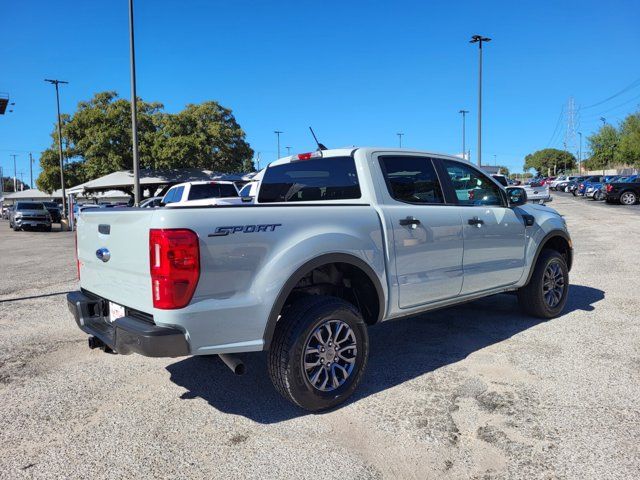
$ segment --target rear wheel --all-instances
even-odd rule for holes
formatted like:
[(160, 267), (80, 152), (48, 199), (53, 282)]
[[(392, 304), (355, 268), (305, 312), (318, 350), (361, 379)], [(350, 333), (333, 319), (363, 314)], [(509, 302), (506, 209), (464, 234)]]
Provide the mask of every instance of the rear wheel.
[(625, 205), (635, 205), (637, 201), (637, 196), (634, 192), (630, 191), (624, 191), (620, 196), (620, 203), (621, 203)]
[(368, 358), (368, 336), (366, 326), (359, 312), (353, 305), (339, 298), (324, 296), (307, 296), (297, 301), (285, 311), (277, 324), (271, 349), (269, 353), (269, 374), (274, 385), (280, 394), (293, 403), (307, 410), (318, 411), (333, 407), (345, 401), (355, 390), (360, 382), (365, 370)]
[(563, 310), (567, 300), (569, 284), (569, 275), (565, 258), (558, 251), (545, 249), (541, 252), (530, 280), (527, 285), (518, 290), (518, 298), (521, 308), (528, 314), (540, 318), (549, 319), (558, 316)]

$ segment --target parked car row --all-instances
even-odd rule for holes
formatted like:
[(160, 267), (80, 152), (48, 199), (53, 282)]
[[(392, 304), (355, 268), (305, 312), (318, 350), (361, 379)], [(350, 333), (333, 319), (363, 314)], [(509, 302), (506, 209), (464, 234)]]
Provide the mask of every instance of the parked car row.
[(605, 201), (608, 203), (618, 203), (626, 205), (633, 205), (637, 204), (640, 198), (640, 175), (594, 175), (592, 176), (567, 177), (555, 183), (551, 188), (555, 190), (571, 193), (575, 196), (581, 196), (586, 198), (590, 198), (595, 201)]

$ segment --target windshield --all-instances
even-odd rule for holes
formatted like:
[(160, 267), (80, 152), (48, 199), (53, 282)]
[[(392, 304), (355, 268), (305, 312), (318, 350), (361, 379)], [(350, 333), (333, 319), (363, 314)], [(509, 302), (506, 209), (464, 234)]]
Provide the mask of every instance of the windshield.
[(42, 210), (45, 208), (44, 207), (43, 203), (37, 202), (19, 202), (16, 207), (16, 210), (20, 211), (25, 210)]
[(43, 202), (43, 205), (47, 208), (59, 208), (57, 204), (54, 202)]

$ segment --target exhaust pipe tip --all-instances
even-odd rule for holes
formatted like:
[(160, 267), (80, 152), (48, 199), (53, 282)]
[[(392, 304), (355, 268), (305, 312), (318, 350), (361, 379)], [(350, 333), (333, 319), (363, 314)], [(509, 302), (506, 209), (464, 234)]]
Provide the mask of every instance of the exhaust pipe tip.
[(244, 375), (245, 371), (246, 371), (244, 363), (237, 357), (229, 354), (218, 354), (219, 357), (227, 367), (231, 369), (232, 372), (236, 375)]
[(101, 340), (94, 336), (90, 336), (88, 339), (88, 345), (90, 349), (102, 348), (106, 346)]

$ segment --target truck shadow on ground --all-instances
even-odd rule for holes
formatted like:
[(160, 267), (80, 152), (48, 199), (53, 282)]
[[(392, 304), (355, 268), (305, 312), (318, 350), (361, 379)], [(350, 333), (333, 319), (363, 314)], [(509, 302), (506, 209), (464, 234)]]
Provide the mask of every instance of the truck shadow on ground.
[[(364, 379), (348, 403), (354, 402), (463, 359), (470, 354), (545, 322), (520, 314), (515, 296), (503, 294), (486, 298), (458, 306), (396, 321), (385, 322), (370, 329), (370, 359)], [(187, 390), (180, 398), (185, 399), (201, 398), (221, 412), (243, 416), (260, 423), (270, 424), (309, 414), (292, 405), (277, 394), (268, 377), (266, 352), (241, 355), (248, 373), (237, 377), (216, 357), (190, 357), (167, 366), (173, 382)], [(604, 292), (591, 287), (572, 285), (564, 315), (573, 311), (593, 311), (596, 303), (604, 298)], [(562, 316), (551, 321), (562, 321)]]

